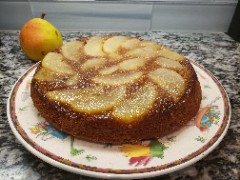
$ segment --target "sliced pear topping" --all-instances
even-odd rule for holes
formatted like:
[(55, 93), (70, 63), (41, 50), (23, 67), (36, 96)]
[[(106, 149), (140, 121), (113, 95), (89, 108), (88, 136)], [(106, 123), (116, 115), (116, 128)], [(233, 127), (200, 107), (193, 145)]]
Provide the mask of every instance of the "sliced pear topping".
[(160, 68), (156, 70), (149, 73), (149, 77), (155, 82), (172, 97), (176, 100), (181, 96), (184, 91), (185, 86), (185, 82), (182, 76), (176, 72), (175, 71), (163, 68)]
[(47, 69), (51, 71), (53, 71), (57, 73), (68, 74), (74, 74), (74, 72), (71, 66), (64, 62), (63, 60), (63, 56), (60, 54), (53, 52), (51, 52), (47, 54), (44, 58), (42, 62), (42, 66)]
[(126, 95), (126, 86), (124, 85), (119, 87), (118, 87), (114, 89), (114, 90), (109, 93), (109, 96), (116, 97), (116, 103), (120, 102)]
[(89, 39), (88, 40), (84, 47), (84, 50), (85, 54), (89, 55), (90, 56), (103, 56), (106, 54), (103, 51), (103, 38), (99, 36), (94, 36)]
[(120, 69), (125, 70), (135, 70), (140, 67), (141, 67), (145, 64), (146, 60), (143, 58), (131, 58), (133, 59), (129, 59), (124, 61), (119, 64)]
[(98, 89), (94, 87), (86, 87), (88, 88), (78, 89), (68, 89), (58, 90), (50, 91), (46, 93), (47, 97), (48, 97), (54, 100), (67, 103), (74, 101), (76, 99), (82, 98), (83, 96), (92, 95), (100, 95), (104, 93), (103, 89), (102, 88), (98, 88)]
[(145, 46), (147, 47), (144, 47), (133, 49), (127, 52), (126, 55), (132, 57), (138, 57), (149, 58), (154, 57), (158, 55), (158, 51), (153, 47), (149, 46)]
[(139, 39), (133, 38), (134, 39), (129, 39), (121, 44), (121, 48), (122, 47), (126, 49), (132, 49), (137, 48), (140, 44), (141, 41)]
[(97, 69), (101, 67), (105, 64), (106, 60), (107, 59), (101, 58), (91, 58), (93, 59), (89, 59), (84, 63), (82, 64), (81, 69), (84, 70), (93, 69), (91, 68), (96, 69)]
[(158, 44), (157, 43), (145, 40), (143, 41), (141, 41), (140, 46), (145, 47), (150, 47), (156, 50), (161, 49), (161, 46)]
[(146, 85), (143, 87), (132, 96), (132, 98), (124, 100), (117, 104), (114, 108), (112, 114), (116, 117), (122, 121), (126, 123), (130, 123), (140, 117), (147, 113), (152, 107), (155, 101), (157, 96), (157, 92), (154, 86), (149, 84), (150, 85)]
[(84, 97), (83, 96), (83, 90), (81, 89), (69, 89), (65, 90), (60, 90), (50, 91), (46, 93), (46, 96), (51, 99), (54, 100), (64, 103), (69, 103), (76, 99)]
[(78, 84), (79, 80), (79, 76), (77, 74), (75, 75), (74, 75), (68, 79), (67, 79), (65, 83), (67, 84), (65, 85), (74, 85)]
[(184, 67), (177, 61), (162, 57), (160, 57), (156, 59), (156, 63), (162, 67), (165, 68), (177, 69), (175, 70), (180, 69)]
[(135, 70), (139, 68), (140, 67), (144, 66), (144, 65), (146, 61), (144, 58), (131, 58), (119, 63), (119, 64), (114, 65), (110, 67), (102, 69), (101, 71), (100, 69), (100, 74), (104, 75), (111, 74), (115, 72), (119, 69), (124, 70)]
[(108, 110), (111, 110), (115, 104), (119, 101), (124, 97), (126, 92), (126, 88), (124, 87), (120, 87), (122, 88), (117, 88), (109, 92), (109, 94), (99, 95), (90, 95), (82, 97), (83, 98), (75, 99), (71, 104), (71, 106), (76, 110), (80, 112), (91, 113), (89, 114), (96, 113), (101, 113)]
[(62, 50), (63, 56), (70, 60), (74, 61), (78, 61), (81, 56), (82, 52), (83, 44), (83, 42), (79, 41), (75, 40), (77, 41), (72, 41), (67, 43), (62, 46)]
[(77, 100), (73, 101), (71, 105), (73, 108), (74, 109), (79, 112), (83, 112), (91, 114), (94, 113), (100, 113), (109, 110), (114, 106), (115, 102), (111, 100), (113, 99), (112, 98), (108, 96), (99, 96), (94, 95), (90, 96), (85, 96), (80, 99), (75, 99)]
[(63, 77), (68, 77), (67, 75), (61, 74), (56, 73), (49, 70), (45, 68), (41, 68), (36, 74), (34, 77), (34, 79), (41, 81), (55, 81), (65, 78)]
[(101, 87), (85, 87), (87, 88), (77, 89), (67, 89), (51, 91), (47, 92), (46, 95), (50, 98), (57, 101), (64, 102), (68, 103), (76, 99), (78, 99), (84, 96), (99, 95), (106, 94), (103, 88)]
[(105, 41), (103, 45), (103, 50), (107, 53), (112, 53), (116, 52), (120, 45), (128, 39), (128, 37), (124, 36), (114, 36), (110, 38)]
[(122, 59), (124, 57), (120, 54), (116, 53), (110, 53), (112, 54), (108, 54), (108, 58), (109, 56), (108, 61), (115, 62), (116, 62)]
[(47, 93), (47, 96), (52, 99), (60, 102), (67, 103), (74, 109), (79, 112), (90, 113), (90, 114), (95, 113), (99, 113), (112, 109), (115, 104), (121, 100), (125, 96), (126, 92), (126, 87), (124, 86), (122, 87), (113, 89), (106, 93), (107, 92), (100, 94), (97, 90), (91, 89), (80, 89), (62, 90), (52, 91)]
[(119, 68), (119, 66), (118, 65), (115, 65), (111, 66), (107, 68), (102, 69), (98, 72), (103, 75), (111, 74), (118, 70)]
[(160, 55), (166, 58), (178, 61), (182, 61), (186, 58), (185, 57), (178, 53), (174, 51), (169, 48), (165, 47), (162, 47), (159, 53), (160, 53)]
[(141, 77), (143, 73), (139, 71), (135, 72), (134, 72), (123, 74), (116, 74), (112, 75), (98, 76), (94, 77), (93, 80), (96, 84), (97, 83), (105, 85), (110, 85), (114, 86), (117, 85), (121, 85), (135, 82), (136, 81)]

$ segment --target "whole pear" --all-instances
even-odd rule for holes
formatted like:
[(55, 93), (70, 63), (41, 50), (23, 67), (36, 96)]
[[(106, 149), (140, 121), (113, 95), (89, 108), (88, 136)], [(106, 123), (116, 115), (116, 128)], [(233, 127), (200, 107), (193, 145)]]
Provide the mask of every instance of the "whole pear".
[(35, 61), (39, 61), (42, 60), (45, 55), (49, 52), (62, 45), (63, 43), (61, 34), (58, 29), (57, 29), (50, 23), (46, 20), (43, 19), (45, 15), (44, 13), (41, 18), (34, 18), (28, 21), (22, 28), (20, 32), (20, 45), (25, 54), (31, 59)]

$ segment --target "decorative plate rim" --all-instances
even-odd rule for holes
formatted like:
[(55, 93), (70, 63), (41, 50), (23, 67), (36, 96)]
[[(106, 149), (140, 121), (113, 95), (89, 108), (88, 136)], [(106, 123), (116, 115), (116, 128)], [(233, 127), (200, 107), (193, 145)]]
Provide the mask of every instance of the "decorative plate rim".
[(9, 94), (9, 97), (7, 103), (7, 111), (8, 121), (12, 131), (16, 137), (27, 150), (44, 161), (48, 163), (61, 169), (75, 173), (93, 177), (108, 178), (143, 178), (166, 174), (175, 171), (182, 169), (198, 161), (204, 157), (212, 151), (221, 141), (225, 135), (229, 126), (230, 122), (231, 114), (231, 107), (230, 103), (229, 98), (223, 86), (212, 73), (194, 61), (190, 60), (191, 64), (198, 67), (202, 70), (213, 80), (215, 84), (218, 88), (222, 96), (224, 105), (224, 114), (222, 122), (217, 131), (211, 138), (209, 142), (196, 151), (178, 160), (175, 160), (172, 162), (157, 166), (145, 168), (131, 169), (116, 169), (93, 167), (89, 166), (75, 163), (60, 157), (58, 157), (50, 152), (42, 148), (30, 138), (22, 128), (17, 119), (17, 116), (15, 110), (15, 98), (18, 90), (24, 79), (33, 71), (35, 71), (37, 66), (38, 66), (39, 62), (31, 67), (17, 80)]

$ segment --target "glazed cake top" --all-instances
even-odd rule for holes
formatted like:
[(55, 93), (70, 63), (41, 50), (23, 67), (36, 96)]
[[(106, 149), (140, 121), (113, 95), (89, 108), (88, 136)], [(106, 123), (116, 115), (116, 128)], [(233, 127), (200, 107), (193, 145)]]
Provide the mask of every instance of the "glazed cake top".
[(134, 122), (149, 112), (153, 107), (156, 101), (160, 101), (163, 99), (167, 99), (177, 103), (186, 90), (187, 77), (185, 74), (187, 60), (181, 55), (166, 47), (150, 41), (124, 36), (94, 36), (87, 38), (68, 42), (54, 52), (48, 53), (41, 63), (41, 67), (34, 77), (39, 83), (44, 82), (55, 83), (56, 87), (44, 92), (46, 97), (57, 102), (66, 104), (76, 111), (81, 113), (92, 114), (101, 114), (110, 115), (116, 119), (123, 122), (128, 123)]

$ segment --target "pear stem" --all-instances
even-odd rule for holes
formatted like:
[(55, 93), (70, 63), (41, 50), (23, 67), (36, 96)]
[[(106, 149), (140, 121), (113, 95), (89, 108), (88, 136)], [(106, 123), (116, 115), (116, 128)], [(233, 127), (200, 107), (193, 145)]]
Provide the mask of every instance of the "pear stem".
[(44, 13), (41, 14), (41, 19), (45, 19), (43, 18), (47, 15)]

